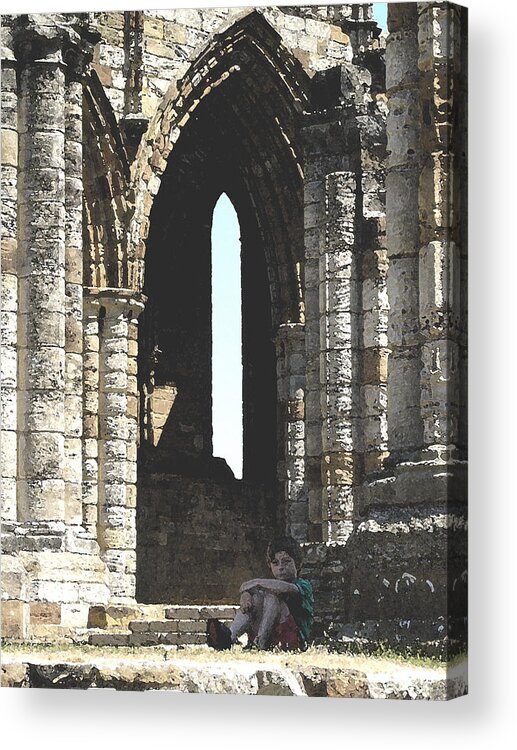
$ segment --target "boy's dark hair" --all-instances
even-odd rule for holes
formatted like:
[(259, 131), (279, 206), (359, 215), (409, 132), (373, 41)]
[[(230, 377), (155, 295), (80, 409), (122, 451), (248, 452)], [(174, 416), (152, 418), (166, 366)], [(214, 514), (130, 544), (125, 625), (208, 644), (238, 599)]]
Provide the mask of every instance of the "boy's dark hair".
[(297, 568), (300, 567), (302, 560), (302, 551), (300, 546), (294, 538), (290, 536), (280, 536), (275, 538), (268, 544), (266, 555), (268, 563), (271, 563), (275, 556), (280, 551), (285, 551), (294, 561)]

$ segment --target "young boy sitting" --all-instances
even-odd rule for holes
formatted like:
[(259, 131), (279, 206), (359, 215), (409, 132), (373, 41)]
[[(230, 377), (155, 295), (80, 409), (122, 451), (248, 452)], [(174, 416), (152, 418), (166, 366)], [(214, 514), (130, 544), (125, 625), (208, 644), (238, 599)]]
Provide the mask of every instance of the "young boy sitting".
[(247, 581), (240, 586), (240, 607), (230, 628), (214, 619), (208, 620), (207, 631), (207, 642), (209, 646), (219, 649), (230, 648), (244, 632), (248, 634), (248, 646), (255, 646), (262, 650), (277, 646), (284, 650), (306, 649), (310, 638), (314, 611), (314, 602), (312, 586), (309, 581), (298, 577), (298, 572), (301, 562), (301, 550), (297, 542), (291, 537), (281, 537), (269, 543), (267, 551), (267, 560), (270, 566), (273, 578), (258, 578)]

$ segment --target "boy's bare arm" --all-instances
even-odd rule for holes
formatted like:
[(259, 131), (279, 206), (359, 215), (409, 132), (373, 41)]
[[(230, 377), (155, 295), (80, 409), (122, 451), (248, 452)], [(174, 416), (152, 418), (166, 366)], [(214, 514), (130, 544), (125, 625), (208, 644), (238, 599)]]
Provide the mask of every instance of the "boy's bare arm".
[(298, 587), (294, 584), (289, 582), (276, 579), (265, 579), (260, 578), (256, 579), (252, 579), (242, 584), (240, 588), (240, 593), (251, 590), (255, 588), (259, 588), (279, 594), (286, 593), (299, 593)]

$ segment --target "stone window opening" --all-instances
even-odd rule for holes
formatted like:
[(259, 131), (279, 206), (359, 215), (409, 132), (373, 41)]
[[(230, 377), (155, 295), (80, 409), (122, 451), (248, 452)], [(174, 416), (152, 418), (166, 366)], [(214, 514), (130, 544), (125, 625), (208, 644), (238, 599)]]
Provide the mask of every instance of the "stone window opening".
[(213, 455), (226, 461), (237, 480), (243, 478), (243, 465), (242, 338), (241, 263), (240, 227), (236, 211), (227, 195), (223, 193), (218, 199), (214, 209), (211, 234), (212, 258), (212, 415)]

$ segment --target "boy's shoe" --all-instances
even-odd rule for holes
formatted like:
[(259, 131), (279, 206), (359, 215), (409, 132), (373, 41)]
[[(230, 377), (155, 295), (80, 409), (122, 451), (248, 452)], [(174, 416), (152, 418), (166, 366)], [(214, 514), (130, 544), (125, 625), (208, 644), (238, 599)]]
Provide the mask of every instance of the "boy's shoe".
[(210, 618), (207, 622), (207, 628), (206, 632), (207, 636), (207, 644), (208, 646), (217, 650), (226, 650), (231, 648), (232, 644), (231, 635), (231, 631), (226, 625), (215, 618)]

